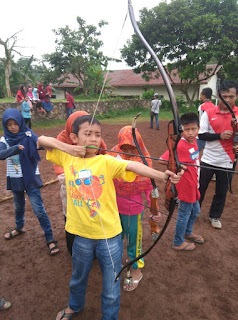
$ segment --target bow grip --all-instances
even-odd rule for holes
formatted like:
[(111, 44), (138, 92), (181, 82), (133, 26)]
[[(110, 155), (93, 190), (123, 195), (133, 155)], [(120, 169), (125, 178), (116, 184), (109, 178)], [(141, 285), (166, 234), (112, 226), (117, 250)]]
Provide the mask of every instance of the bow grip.
[(150, 211), (152, 215), (152, 217), (150, 217), (149, 221), (151, 229), (150, 230), (153, 240), (155, 241), (158, 236), (158, 235), (160, 231), (159, 227), (157, 222), (153, 221), (153, 216), (159, 216), (159, 208), (158, 203), (159, 193), (157, 188), (154, 188), (150, 194), (150, 200), (151, 204), (150, 207)]

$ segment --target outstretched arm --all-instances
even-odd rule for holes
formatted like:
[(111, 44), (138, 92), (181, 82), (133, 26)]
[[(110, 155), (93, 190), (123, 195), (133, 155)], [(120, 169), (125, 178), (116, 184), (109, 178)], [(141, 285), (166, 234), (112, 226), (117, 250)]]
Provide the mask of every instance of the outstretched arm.
[(167, 182), (168, 178), (172, 181), (171, 182), (175, 184), (179, 182), (180, 179), (184, 172), (183, 170), (176, 174), (168, 170), (167, 170), (164, 172), (159, 171), (149, 167), (141, 163), (134, 161), (133, 161), (128, 164), (126, 169), (127, 171), (131, 171), (139, 175), (154, 179), (161, 180), (165, 183)]
[(84, 156), (86, 152), (86, 148), (82, 146), (74, 145), (70, 145), (62, 142), (52, 137), (42, 136), (41, 135), (38, 139), (38, 146), (41, 146), (50, 151), (52, 151), (52, 149), (57, 149), (64, 152), (76, 157), (82, 157)]

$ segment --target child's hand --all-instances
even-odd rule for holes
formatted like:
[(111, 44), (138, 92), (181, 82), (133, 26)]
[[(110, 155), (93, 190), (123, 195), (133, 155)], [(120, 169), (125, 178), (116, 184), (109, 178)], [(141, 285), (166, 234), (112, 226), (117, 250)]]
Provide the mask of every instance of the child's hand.
[(66, 148), (65, 152), (66, 152), (75, 157), (84, 157), (86, 153), (86, 148), (84, 146), (72, 145), (67, 145)]
[(21, 151), (22, 150), (24, 149), (24, 146), (19, 144), (18, 147)]
[(184, 173), (184, 170), (182, 170), (176, 174), (168, 170), (166, 170), (164, 174), (165, 175), (163, 180), (165, 181), (163, 182), (167, 182), (168, 178), (170, 179), (172, 183), (177, 184), (179, 181), (181, 177)]
[(161, 214), (162, 213), (158, 212), (158, 215), (152, 215), (151, 213), (150, 217), (150, 221), (151, 220), (154, 222), (159, 223), (161, 218)]
[(182, 164), (180, 164), (181, 168), (185, 171), (189, 171), (188, 170), (187, 166), (186, 166)]

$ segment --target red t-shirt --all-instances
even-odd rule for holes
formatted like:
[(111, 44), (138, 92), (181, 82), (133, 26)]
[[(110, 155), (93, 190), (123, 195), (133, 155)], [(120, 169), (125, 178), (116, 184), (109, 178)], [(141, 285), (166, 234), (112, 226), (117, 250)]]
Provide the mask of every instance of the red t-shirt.
[(23, 99), (24, 101), (24, 96), (21, 91), (22, 90), (18, 90), (16, 100), (17, 98), (17, 102), (20, 102), (18, 103), (22, 102)]
[(68, 108), (74, 108), (74, 101), (73, 97), (69, 94), (66, 96), (67, 102), (68, 100), (67, 107)]
[[(175, 185), (178, 195), (179, 200), (189, 203), (194, 203), (200, 199), (200, 193), (198, 189), (199, 187), (199, 167), (187, 166), (188, 171), (185, 171), (179, 182)], [(182, 137), (178, 144), (177, 148), (177, 152), (179, 161), (191, 164), (199, 165), (199, 153), (197, 145), (196, 138), (193, 144), (189, 143), (188, 141), (183, 138)], [(167, 150), (161, 157), (162, 159), (167, 160), (169, 159), (169, 151)]]
[(52, 95), (52, 88), (49, 86), (47, 86), (46, 89), (46, 93), (48, 93), (47, 97), (48, 96), (50, 99)]

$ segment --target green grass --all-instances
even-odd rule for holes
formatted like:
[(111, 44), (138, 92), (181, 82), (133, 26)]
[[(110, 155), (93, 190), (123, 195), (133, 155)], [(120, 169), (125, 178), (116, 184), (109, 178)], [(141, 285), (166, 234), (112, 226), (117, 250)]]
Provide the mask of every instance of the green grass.
[[(140, 112), (141, 114), (137, 121), (139, 122), (146, 121), (150, 121), (150, 110), (138, 107), (127, 110), (115, 110), (111, 109), (107, 113), (100, 115), (96, 113), (96, 118), (102, 123), (116, 124), (123, 123), (131, 123), (133, 118)], [(64, 119), (55, 120), (49, 119), (43, 119), (36, 121), (32, 121), (34, 130), (36, 128), (54, 128), (60, 125), (65, 125), (66, 120)], [(159, 120), (169, 120), (173, 119), (173, 114), (172, 110), (165, 110), (164, 111), (162, 107), (159, 114)], [(179, 113), (180, 117), (184, 113), (189, 112), (193, 112), (197, 113), (197, 108), (180, 108)], [(0, 134), (3, 135), (3, 130), (0, 130)]]
[(51, 120), (53, 119), (42, 119), (44, 120), (40, 120), (34, 121), (33, 119), (32, 123), (34, 128), (54, 128), (60, 125), (65, 125), (66, 121), (65, 119)]
[[(110, 110), (105, 114), (100, 115), (96, 115), (96, 116), (101, 122), (110, 123), (117, 123), (125, 121), (132, 121), (133, 118), (140, 112), (141, 114), (139, 118), (138, 117), (138, 121), (146, 121), (150, 119), (150, 110), (148, 109), (141, 108), (137, 107), (122, 111), (120, 110)], [(168, 120), (173, 119), (173, 114), (172, 110), (169, 110), (161, 108), (159, 115), (159, 119), (164, 120)], [(179, 109), (179, 116), (180, 116), (185, 113), (189, 112), (193, 112), (197, 114), (197, 109), (196, 107), (189, 108), (189, 109), (185, 107)]]
[(0, 103), (13, 103), (15, 101), (15, 97), (8, 98), (6, 97), (4, 98), (0, 98)]

